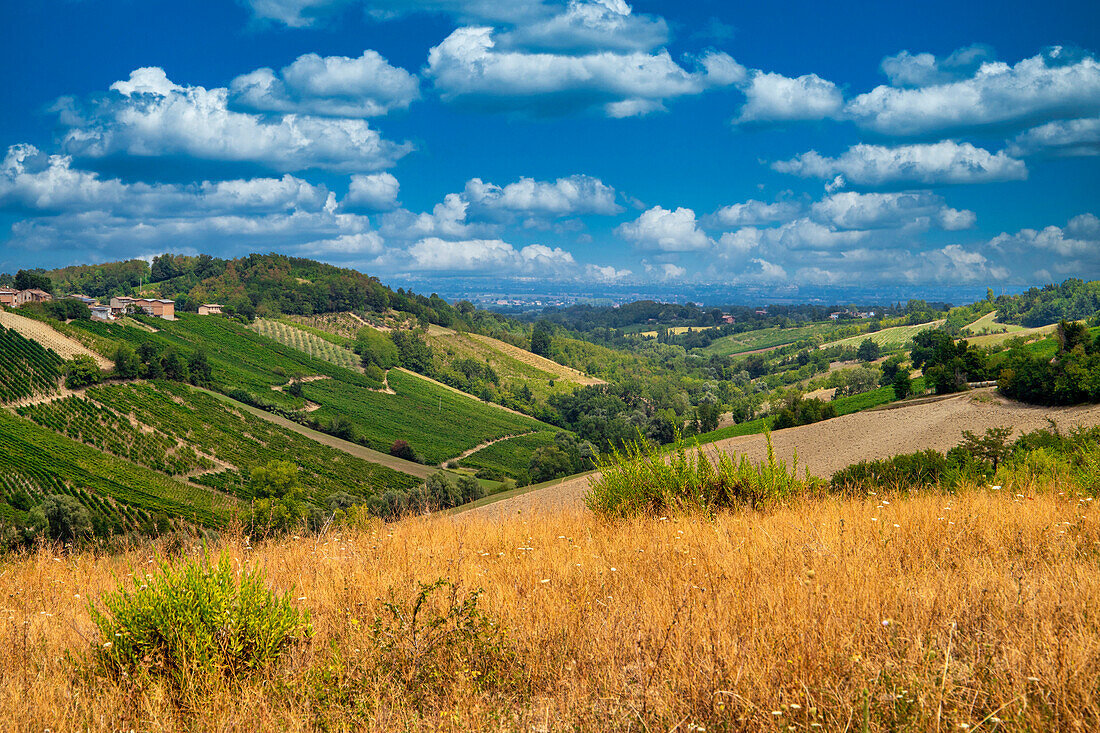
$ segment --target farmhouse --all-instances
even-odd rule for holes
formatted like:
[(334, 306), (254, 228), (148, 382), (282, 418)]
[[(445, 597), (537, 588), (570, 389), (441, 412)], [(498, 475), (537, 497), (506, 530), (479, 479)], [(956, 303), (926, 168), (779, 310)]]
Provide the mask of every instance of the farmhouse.
[(26, 303), (41, 302), (47, 302), (53, 300), (53, 296), (51, 294), (39, 289), (19, 290), (5, 287), (0, 289), (0, 306), (14, 307), (18, 307)]
[(217, 315), (222, 313), (223, 306), (219, 304), (203, 304), (198, 307), (198, 315), (202, 316), (207, 315)]
[(111, 298), (110, 309), (115, 316), (129, 312), (140, 312), (169, 320), (174, 320), (174, 301), (165, 299), (135, 298), (127, 296), (120, 296)]
[(109, 305), (103, 305), (96, 303), (90, 306), (91, 316), (93, 320), (109, 321), (114, 319), (115, 317)]

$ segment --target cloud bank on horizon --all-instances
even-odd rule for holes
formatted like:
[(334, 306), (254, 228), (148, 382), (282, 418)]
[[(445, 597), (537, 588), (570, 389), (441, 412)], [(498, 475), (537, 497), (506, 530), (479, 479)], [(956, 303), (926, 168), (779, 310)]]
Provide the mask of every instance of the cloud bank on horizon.
[[(1100, 278), (1100, 62), (1093, 51), (1036, 33), (1026, 54), (1002, 59), (981, 37), (939, 55), (919, 47), (893, 48), (873, 65), (838, 67), (827, 39), (792, 54), (739, 41), (737, 9), (722, 17), (685, 15), (676, 3), (637, 11), (624, 0), (241, 0), (236, 30), (267, 65), (248, 65), (229, 49), (189, 75), (187, 63), (133, 65), (123, 79), (104, 76), (100, 88), (76, 89), (10, 112), (18, 121), (0, 128), (7, 135), (43, 127), (51, 133), (0, 141), (0, 270), (124, 259), (167, 251), (231, 256), (262, 250), (315, 257), (382, 275), (623, 283), (711, 282), (732, 285), (1031, 285), (1072, 276)], [(349, 38), (338, 29), (350, 28), (378, 42), (349, 51)], [(912, 34), (943, 46), (932, 21)], [(1080, 19), (1065, 11), (1067, 28), (1095, 13), (1082, 7)]]

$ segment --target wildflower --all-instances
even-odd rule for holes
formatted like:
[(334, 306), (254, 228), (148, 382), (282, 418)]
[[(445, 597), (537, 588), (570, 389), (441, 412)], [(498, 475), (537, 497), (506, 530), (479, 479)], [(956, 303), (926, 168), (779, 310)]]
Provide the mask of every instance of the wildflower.
[(892, 619), (886, 618), (888, 619), (884, 619), (881, 623), (884, 627), (887, 627), (893, 623)]
[(872, 523), (873, 522), (877, 522), (878, 520), (878, 518), (871, 518)]
[(990, 487), (993, 491), (1000, 490), (1002, 487), (1000, 485), (994, 485)]
[(795, 703), (791, 703), (789, 707), (793, 710), (799, 710), (801, 709), (801, 705)]
[(549, 578), (545, 579), (543, 579), (539, 582), (542, 584), (546, 584), (551, 582)]
[(896, 528), (900, 528), (900, 525), (895, 523), (893, 526)]

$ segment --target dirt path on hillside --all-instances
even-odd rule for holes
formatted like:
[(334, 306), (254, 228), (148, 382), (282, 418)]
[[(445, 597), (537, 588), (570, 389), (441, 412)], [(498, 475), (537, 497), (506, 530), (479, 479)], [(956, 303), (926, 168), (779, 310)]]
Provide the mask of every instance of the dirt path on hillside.
[(458, 462), (466, 458), (483, 449), (500, 442), (532, 434), (537, 431), (532, 430), (521, 433), (514, 434), (487, 441), (468, 450), (453, 458), (449, 459), (439, 466), (443, 467), (452, 461)]
[(115, 366), (109, 360), (89, 349), (79, 342), (60, 333), (45, 323), (16, 314), (6, 310), (0, 310), (0, 325), (13, 329), (26, 338), (34, 340), (46, 348), (51, 349), (67, 360), (79, 355), (86, 355), (94, 359), (101, 369), (108, 370)]
[[(990, 389), (982, 389), (931, 402), (892, 409), (865, 411), (809, 425), (773, 432), (773, 444), (777, 458), (787, 461), (790, 466), (796, 448), (800, 466), (807, 466), (813, 474), (826, 478), (839, 469), (861, 460), (883, 458), (929, 448), (944, 451), (958, 444), (965, 429), (980, 433), (991, 427), (1014, 427), (1013, 436), (1048, 426), (1048, 417), (1064, 432), (1075, 426), (1100, 426), (1100, 405), (1058, 408), (1025, 405), (1000, 398)], [(582, 498), (588, 487), (589, 478), (581, 477), (473, 509), (471, 513), (497, 516), (535, 510), (557, 510), (583, 507)], [(707, 450), (744, 454), (756, 462), (766, 458), (766, 444), (763, 434), (726, 439), (706, 446)]]

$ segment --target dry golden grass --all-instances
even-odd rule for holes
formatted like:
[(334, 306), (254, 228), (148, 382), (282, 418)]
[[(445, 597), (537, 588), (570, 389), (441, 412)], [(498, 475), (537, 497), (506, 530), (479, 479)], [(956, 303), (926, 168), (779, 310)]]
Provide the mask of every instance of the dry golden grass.
[[(879, 502), (822, 500), (775, 511), (726, 514), (718, 519), (643, 520), (610, 524), (584, 513), (519, 515), (507, 520), (430, 518), (250, 547), (239, 537), (222, 543), (234, 563), (263, 567), (273, 588), (290, 589), (311, 612), (316, 634), (268, 678), (234, 684), (194, 699), (177, 700), (163, 687), (119, 684), (96, 676), (82, 659), (97, 641), (85, 605), (132, 572), (152, 568), (148, 549), (119, 556), (57, 555), (45, 549), (0, 561), (0, 715), (5, 729), (204, 730), (812, 730), (1095, 730), (1100, 728), (1100, 567), (1100, 526), (1093, 503), (1077, 498), (1065, 483), (1052, 491), (1026, 486), (975, 489), (953, 497), (925, 495)], [(416, 585), (444, 577), (468, 589), (485, 588), (479, 607), (502, 624), (516, 661), (515, 680), (479, 686), (469, 673), (450, 686), (443, 680), (417, 704), (376, 665), (370, 627), (384, 597), (412, 598)], [(469, 672), (459, 659), (448, 673)]]

